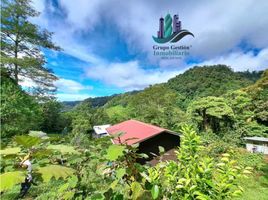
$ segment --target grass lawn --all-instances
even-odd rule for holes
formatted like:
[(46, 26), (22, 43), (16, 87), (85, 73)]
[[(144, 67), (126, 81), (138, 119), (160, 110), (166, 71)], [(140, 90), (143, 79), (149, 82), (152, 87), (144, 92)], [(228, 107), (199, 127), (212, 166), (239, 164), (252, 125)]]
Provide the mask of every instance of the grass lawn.
[(254, 173), (251, 177), (241, 180), (241, 185), (244, 189), (244, 191), (243, 195), (239, 198), (237, 199), (242, 200), (268, 200), (268, 163), (266, 163), (266, 164), (261, 171), (262, 172)]

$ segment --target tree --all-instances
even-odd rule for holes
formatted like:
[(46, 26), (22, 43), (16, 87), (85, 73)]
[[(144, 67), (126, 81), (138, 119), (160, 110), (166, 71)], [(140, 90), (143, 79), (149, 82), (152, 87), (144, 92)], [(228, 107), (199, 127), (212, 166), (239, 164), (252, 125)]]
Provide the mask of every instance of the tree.
[(41, 104), (42, 109), (42, 113), (44, 121), (43, 122), (41, 126), (41, 129), (46, 132), (51, 133), (57, 133), (62, 132), (64, 128), (68, 126), (68, 117), (63, 114), (62, 111), (63, 106), (61, 103), (54, 100), (51, 100)]
[(28, 18), (36, 17), (40, 14), (31, 7), (31, 0), (3, 0), (1, 7), (1, 69), (4, 69), (14, 81), (18, 84), (21, 79), (29, 78), (36, 85), (31, 92), (36, 95), (38, 95), (56, 91), (53, 83), (57, 78), (52, 72), (52, 71), (44, 66), (45, 62), (44, 56), (41, 52), (41, 48), (45, 48), (55, 50), (61, 49), (55, 45), (51, 40), (52, 33), (46, 30), (42, 30), (36, 25), (30, 22)]
[(234, 114), (232, 108), (228, 106), (225, 99), (221, 97), (216, 97), (211, 96), (207, 97), (201, 98), (192, 102), (188, 108), (188, 112), (192, 117), (193, 121), (195, 121), (198, 125), (201, 130), (208, 130), (210, 127), (214, 132), (218, 132), (220, 131), (222, 127), (230, 127), (234, 121)]
[(94, 112), (89, 102), (82, 102), (75, 107), (73, 111), (69, 112), (71, 113), (72, 123), (71, 121), (72, 136), (73, 136), (72, 140), (72, 144), (80, 146), (82, 146), (86, 137), (87, 139), (89, 135), (90, 137), (91, 132), (93, 129), (93, 122), (92, 124), (93, 116), (93, 112)]
[(99, 107), (101, 108), (94, 108), (93, 119), (92, 121), (93, 125), (99, 125), (104, 124), (111, 123), (110, 120), (110, 119), (106, 111), (103, 107)]
[(129, 99), (129, 105), (131, 112), (131, 116), (140, 120), (157, 125), (171, 129), (178, 127), (181, 123), (186, 121), (187, 118), (184, 112), (179, 108), (180, 104), (180, 97), (175, 91), (168, 88), (162, 84), (158, 84), (160, 85), (151, 86), (147, 88), (143, 91), (136, 94)]
[(113, 124), (121, 122), (129, 119), (130, 117), (130, 112), (128, 107), (124, 107), (120, 105), (116, 105), (118, 106), (113, 106), (106, 109), (106, 112), (109, 118), (109, 122)]
[(265, 70), (262, 75), (260, 79), (254, 84), (244, 89), (252, 98), (254, 102), (254, 108), (255, 106), (254, 114), (255, 114), (254, 118), (260, 123), (267, 126), (268, 124), (268, 100), (268, 70)]
[(40, 107), (34, 98), (25, 93), (14, 81), (14, 80), (4, 76), (3, 72), (1, 75), (1, 107), (0, 111), (1, 119), (1, 136), (4, 137), (12, 136), (16, 134), (23, 134), (27, 133), (30, 129), (38, 129), (42, 120), (41, 111)]
[(225, 95), (224, 96), (226, 99), (227, 104), (231, 107), (235, 115), (237, 120), (243, 120), (245, 121), (251, 119), (253, 116), (253, 104), (252, 99), (248, 93), (244, 91), (240, 90), (236, 90), (228, 93)]

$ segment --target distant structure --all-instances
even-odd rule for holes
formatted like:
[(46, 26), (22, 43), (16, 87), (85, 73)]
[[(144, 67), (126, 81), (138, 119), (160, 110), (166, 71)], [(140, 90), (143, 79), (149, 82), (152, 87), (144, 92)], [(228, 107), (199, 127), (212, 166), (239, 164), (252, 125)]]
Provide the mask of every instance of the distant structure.
[[(180, 22), (179, 17), (177, 14), (173, 16), (173, 24), (172, 26), (173, 34), (176, 33), (180, 32), (181, 30), (181, 20)], [(162, 16), (159, 20), (159, 31), (157, 33), (158, 38), (164, 38), (164, 19)]]
[(29, 131), (29, 134), (28, 135), (33, 137), (37, 137), (41, 139), (48, 139), (49, 138), (47, 134), (45, 132), (39, 131)]
[(267, 155), (268, 153), (268, 138), (262, 137), (245, 137), (244, 139), (246, 142), (246, 148), (249, 152), (256, 153), (262, 153)]
[(163, 38), (164, 34), (164, 20), (162, 16), (159, 20), (159, 30), (157, 34), (158, 36), (158, 38)]
[(178, 15), (174, 15), (173, 18), (173, 33), (177, 33), (181, 31), (181, 21), (179, 21), (179, 16)]
[(94, 134), (93, 132), (93, 137), (98, 138), (103, 137), (108, 135), (106, 128), (108, 128), (112, 125), (108, 124), (107, 125), (103, 125), (93, 126)]

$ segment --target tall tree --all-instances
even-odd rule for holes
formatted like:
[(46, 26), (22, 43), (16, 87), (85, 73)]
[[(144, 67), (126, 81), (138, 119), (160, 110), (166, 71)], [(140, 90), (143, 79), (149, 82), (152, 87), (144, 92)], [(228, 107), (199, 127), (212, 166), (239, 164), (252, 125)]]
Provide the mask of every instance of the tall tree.
[(9, 77), (4, 74), (6, 73), (1, 73), (1, 105), (0, 109), (1, 121), (1, 137), (9, 137), (18, 134), (24, 134), (31, 130), (36, 130), (40, 128), (39, 126), (42, 121), (42, 111), (40, 105), (36, 102), (34, 98), (25, 93), (15, 82), (14, 80)]
[(42, 130), (48, 133), (58, 133), (62, 132), (65, 127), (68, 126), (68, 119), (64, 117), (64, 113), (62, 111), (63, 106), (61, 103), (54, 100), (51, 100), (41, 104), (42, 110), (43, 119), (43, 123), (41, 125), (41, 130)]
[(60, 48), (53, 43), (51, 39), (52, 33), (44, 29), (44, 30), (29, 21), (29, 18), (37, 17), (39, 14), (31, 5), (31, 0), (3, 0), (1, 7), (1, 70), (3, 70), (18, 84), (20, 79), (29, 79), (34, 82), (33, 93), (38, 95), (39, 94), (54, 92), (56, 89), (53, 84), (53, 81), (57, 80), (57, 76), (53, 75), (52, 71), (44, 66), (45, 62), (45, 58), (41, 51), (41, 48), (45, 48), (55, 50), (60, 50)]
[(221, 97), (218, 97), (210, 96), (208, 97), (204, 97), (196, 100), (191, 103), (188, 108), (188, 112), (191, 116), (193, 121), (196, 122), (201, 130), (208, 130), (209, 128), (215, 132), (219, 132), (222, 128), (226, 128), (231, 126), (233, 124), (234, 120), (234, 113), (231, 107), (227, 105), (227, 103), (225, 99)]
[(168, 88), (163, 84), (159, 84), (157, 85), (151, 86), (145, 89), (145, 90), (134, 95), (129, 100), (129, 108), (131, 113), (131, 117), (150, 123), (174, 130), (187, 120), (185, 113), (179, 108), (180, 104), (180, 96), (173, 90)]

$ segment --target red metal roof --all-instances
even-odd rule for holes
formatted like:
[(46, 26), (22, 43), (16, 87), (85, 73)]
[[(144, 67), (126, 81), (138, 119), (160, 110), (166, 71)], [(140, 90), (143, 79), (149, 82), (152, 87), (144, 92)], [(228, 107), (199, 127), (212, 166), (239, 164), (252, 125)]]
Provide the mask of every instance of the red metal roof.
[[(125, 133), (124, 134), (120, 136), (121, 143), (126, 143), (129, 145), (136, 144), (134, 143), (139, 143), (148, 139), (165, 131), (169, 131), (163, 128), (158, 127), (150, 124), (144, 123), (136, 120), (130, 119), (132, 120), (125, 121), (110, 127), (106, 129), (109, 135), (119, 134), (117, 133), (121, 132)], [(119, 138), (113, 138), (113, 142), (116, 144), (120, 143), (119, 142)], [(136, 139), (131, 139), (134, 138)]]

